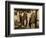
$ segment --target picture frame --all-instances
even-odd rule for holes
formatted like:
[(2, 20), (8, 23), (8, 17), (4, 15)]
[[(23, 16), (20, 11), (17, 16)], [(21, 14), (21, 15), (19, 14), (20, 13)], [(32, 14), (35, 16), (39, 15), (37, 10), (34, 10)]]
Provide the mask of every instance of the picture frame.
[[(35, 3), (35, 2), (17, 2), (17, 1), (5, 1), (5, 37), (15, 37), (15, 36), (32, 36), (32, 35), (44, 35), (45, 34), (45, 4), (44, 3)], [(12, 33), (12, 31), (13, 29), (12, 29), (12, 26), (10, 26), (14, 24), (13, 21), (10, 20), (14, 20), (12, 19), (14, 17), (12, 16), (13, 13), (12, 11), (13, 11), (13, 8), (15, 8), (14, 10), (17, 10), (18, 13), (18, 10), (22, 11), (22, 10), (27, 11), (27, 10), (32, 10), (32, 9), (35, 9), (35, 10), (37, 9), (40, 10), (41, 9), (41, 12), (39, 11), (39, 14), (41, 14), (39, 16), (41, 15), (40, 19), (42, 17), (42, 19), (41, 19), (42, 21), (41, 20), (39, 25), (40, 25), (39, 28), (41, 28), (41, 32), (40, 29), (38, 31), (36, 31), (38, 29), (36, 28), (36, 30), (34, 29), (31, 30), (31, 31), (29, 30), (30, 28), (29, 29), (26, 29), (24, 30), (24, 29), (22, 31), (19, 31), (16, 29), (16, 27), (15, 28), (14, 30), (16, 30), (16, 32), (14, 31), (16, 33)], [(27, 31), (29, 31), (28, 33)], [(22, 8), (20, 9), (20, 8)], [(30, 8), (28, 9), (28, 8)], [(28, 11), (28, 12), (30, 12)], [(24, 32), (22, 33), (22, 32)], [(17, 9), (16, 8), (17, 8)], [(19, 8), (19, 9), (18, 8)], [(24, 8), (24, 9), (23, 8)], [(39, 9), (38, 8), (39, 8)], [(11, 10), (12, 9), (12, 10)], [(15, 17), (16, 18), (16, 17)], [(13, 24), (12, 23), (13, 23)], [(16, 26), (16, 25), (15, 25)], [(18, 28), (19, 29), (19, 28)], [(22, 28), (21, 28), (22, 29)], [(33, 30), (33, 31), (32, 30)], [(35, 31), (34, 31), (35, 30)], [(17, 32), (18, 31), (18, 32)], [(31, 32), (31, 33), (30, 33)]]

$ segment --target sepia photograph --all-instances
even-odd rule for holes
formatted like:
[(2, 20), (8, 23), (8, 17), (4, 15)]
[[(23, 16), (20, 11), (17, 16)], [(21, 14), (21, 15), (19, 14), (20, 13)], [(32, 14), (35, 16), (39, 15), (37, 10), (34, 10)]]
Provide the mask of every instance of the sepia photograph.
[(39, 20), (38, 17), (39, 19), (38, 15), (39, 17), (38, 12), (40, 10), (36, 9), (24, 9), (18, 8), (14, 8), (14, 29), (38, 29), (39, 27)]

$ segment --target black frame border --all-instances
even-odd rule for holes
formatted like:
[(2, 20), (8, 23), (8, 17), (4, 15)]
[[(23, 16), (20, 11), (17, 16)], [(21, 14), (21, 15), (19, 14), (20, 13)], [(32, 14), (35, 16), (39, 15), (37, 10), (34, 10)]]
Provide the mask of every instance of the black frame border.
[[(45, 3), (41, 3), (29, 2), (23, 2), (11, 1), (5, 1), (5, 37), (11, 37), (20, 36), (24, 36), (37, 35), (44, 35), (45, 33)], [(43, 14), (43, 18), (42, 16), (43, 21), (42, 25), (43, 24), (42, 32), (38, 33), (29, 33), (17, 34), (10, 34), (10, 4), (19, 4), (23, 5), (21, 4), (26, 5), (34, 5), (43, 6), (43, 10), (42, 8), (43, 12), (42, 11)]]

